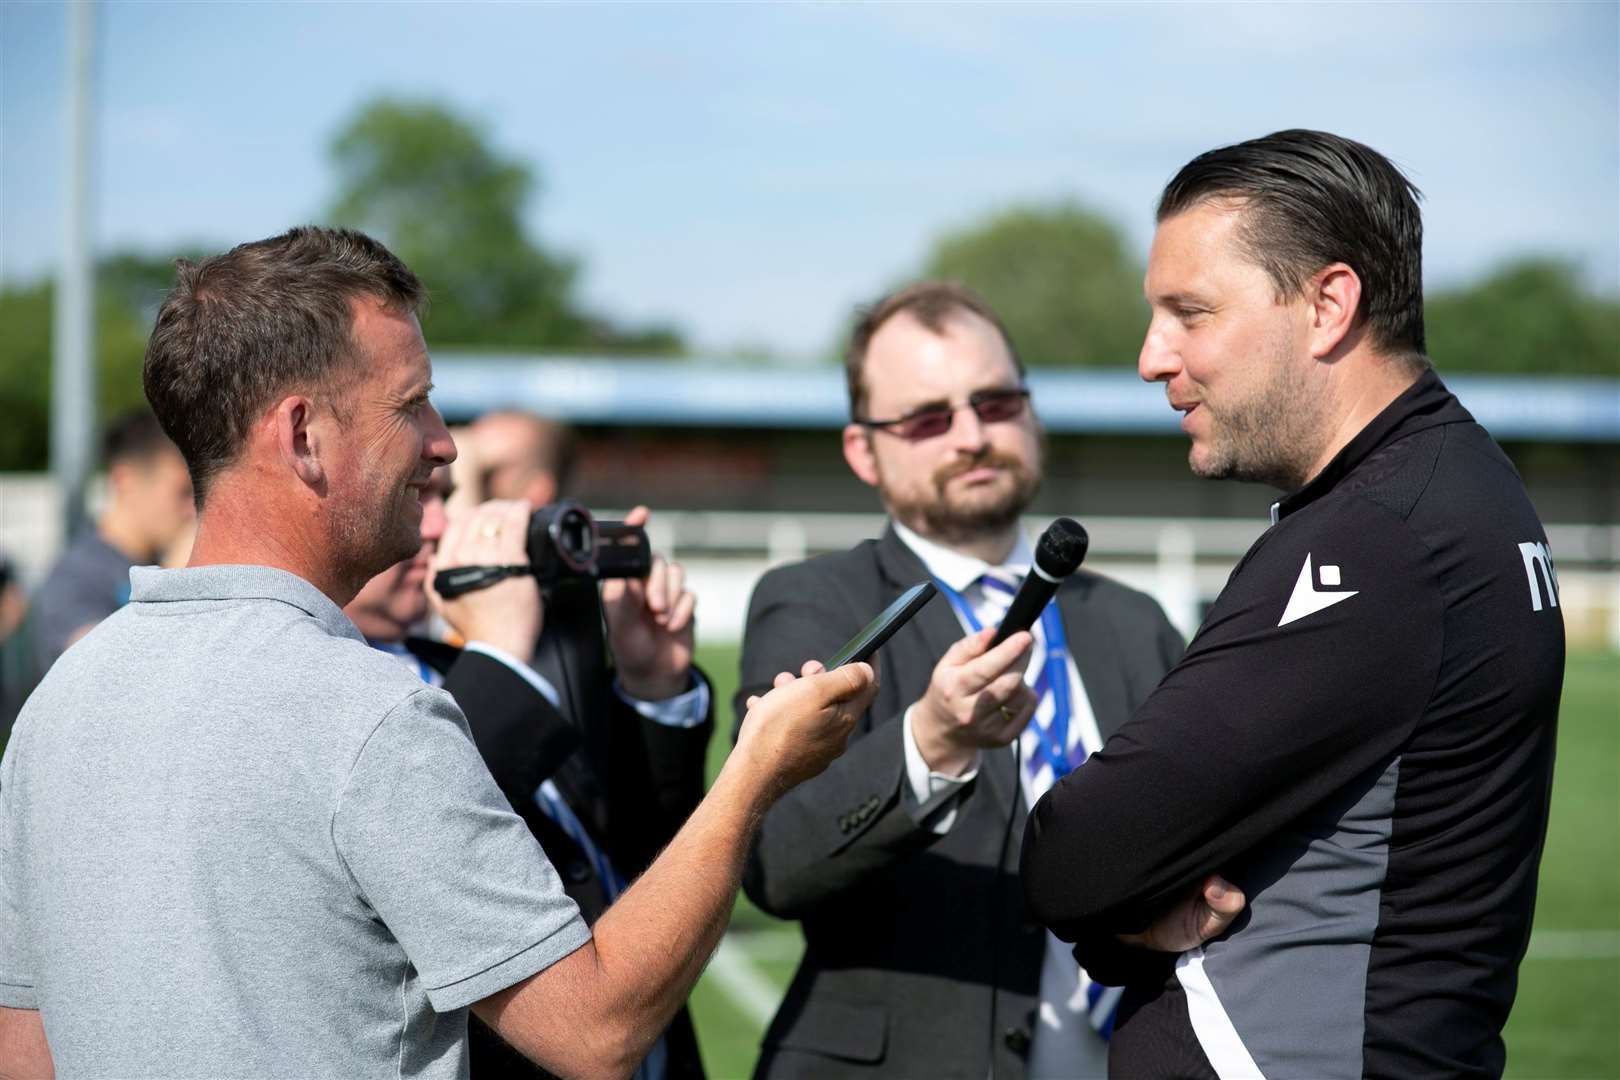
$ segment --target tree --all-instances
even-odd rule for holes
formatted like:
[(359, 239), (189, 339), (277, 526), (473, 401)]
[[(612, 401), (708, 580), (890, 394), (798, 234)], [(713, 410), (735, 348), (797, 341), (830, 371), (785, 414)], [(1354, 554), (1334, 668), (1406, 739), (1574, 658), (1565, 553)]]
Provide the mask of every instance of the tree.
[(359, 228), (386, 242), (425, 282), (431, 295), (429, 333), (438, 344), (540, 348), (610, 348), (633, 351), (679, 351), (680, 339), (670, 328), (624, 331), (581, 309), (574, 296), (579, 267), (575, 259), (543, 250), (526, 232), (521, 213), (539, 185), (530, 165), (498, 154), (480, 129), (442, 105), (381, 99), (364, 106), (335, 136), (330, 153), (338, 174), (338, 193), (328, 216), (333, 223)]
[(1425, 315), (1427, 346), (1438, 369), (1464, 372), (1620, 375), (1620, 299), (1592, 295), (1582, 289), (1572, 264), (1548, 258), (1526, 258), (1505, 265), (1478, 283), (1437, 293), (1426, 302)]
[[(49, 426), (52, 361), (51, 350), (54, 288), (48, 281), (0, 289), (0, 363), (0, 432), (0, 471), (44, 470), (49, 465)], [(98, 419), (104, 419), (146, 404), (140, 375), (149, 318), (143, 318), (102, 285), (99, 268), (94, 337)]]
[(1142, 269), (1127, 255), (1121, 232), (1112, 222), (1072, 202), (1050, 206), (1022, 206), (1000, 212), (984, 222), (939, 238), (923, 266), (925, 276), (960, 281), (980, 293), (1002, 318), (1026, 365), (1134, 366), (1147, 323), (1147, 309), (1141, 293)]

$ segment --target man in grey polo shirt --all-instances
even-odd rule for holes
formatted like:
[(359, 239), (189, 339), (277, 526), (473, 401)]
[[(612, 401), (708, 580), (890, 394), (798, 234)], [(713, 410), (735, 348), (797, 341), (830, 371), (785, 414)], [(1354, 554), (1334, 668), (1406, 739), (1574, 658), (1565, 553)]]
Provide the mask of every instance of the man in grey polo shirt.
[(454, 701), (368, 646), (340, 608), (368, 578), (417, 549), (423, 485), (456, 451), (428, 397), (432, 370), (415, 316), (421, 285), (384, 247), (358, 233), (301, 228), (182, 269), (147, 347), (147, 397), (191, 468), (201, 515), (188, 568), (133, 571), (131, 603), (96, 628), (52, 670), (23, 710), (0, 766), (0, 1072), (108, 1076), (464, 1076), (468, 1008), (554, 1073), (621, 1076), (635, 1067), (686, 995), (719, 939), (755, 825), (773, 799), (835, 758), (875, 689), (869, 666), (781, 679), (757, 704), (712, 792), (648, 871), (588, 930), (535, 842), (487, 774)]

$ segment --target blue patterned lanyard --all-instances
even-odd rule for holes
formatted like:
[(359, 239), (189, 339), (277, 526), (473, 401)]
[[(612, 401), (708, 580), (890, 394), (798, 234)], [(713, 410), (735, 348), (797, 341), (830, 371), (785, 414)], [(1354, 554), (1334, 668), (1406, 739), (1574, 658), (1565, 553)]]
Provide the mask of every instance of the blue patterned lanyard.
[[(1069, 772), (1080, 761), (1070, 761), (1068, 746), (1071, 706), (1066, 637), (1060, 613), (1054, 600), (1048, 603), (1040, 615), (1046, 652), (1042, 670), (1032, 688), (1039, 701), (1051, 692), (1054, 707), (1050, 726), (1043, 727), (1038, 719), (1032, 719), (1030, 726), (1036, 734), (1037, 744), (1028, 766), (1033, 777), (1043, 765), (1051, 766), (1054, 782)], [(936, 576), (935, 583), (964, 623), (974, 632), (981, 630), (982, 625), (963, 595)], [(1080, 760), (1084, 760), (1085, 750), (1079, 747)]]
[(396, 657), (406, 664), (414, 667), (417, 673), (426, 684), (436, 687), (442, 686), (442, 679), (434, 669), (402, 643), (373, 641), (367, 638), (367, 643), (377, 650)]

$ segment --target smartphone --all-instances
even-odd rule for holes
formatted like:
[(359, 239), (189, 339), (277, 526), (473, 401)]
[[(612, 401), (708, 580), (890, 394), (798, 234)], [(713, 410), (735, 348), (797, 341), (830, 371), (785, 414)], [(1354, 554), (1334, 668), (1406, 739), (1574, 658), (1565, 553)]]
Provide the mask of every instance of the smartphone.
[(907, 590), (825, 662), (826, 669), (831, 670), (849, 663), (866, 661), (902, 626), (925, 605), (938, 592), (933, 582), (925, 581)]

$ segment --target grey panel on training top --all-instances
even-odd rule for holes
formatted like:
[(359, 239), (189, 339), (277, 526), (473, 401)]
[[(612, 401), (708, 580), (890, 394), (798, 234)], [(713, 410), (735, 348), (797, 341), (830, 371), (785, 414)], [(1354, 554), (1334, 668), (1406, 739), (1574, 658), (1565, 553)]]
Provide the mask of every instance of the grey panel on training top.
[[(1364, 1015), (1344, 1005), (1364, 998), (1371, 943), (1378, 924), (1400, 760), (1397, 756), (1330, 798), (1228, 874), (1250, 899), (1237, 933), (1206, 946), (1203, 968), (1226, 1014), (1262, 1074), (1271, 1077), (1353, 1078), (1362, 1076)], [(1195, 1021), (1194, 1027), (1218, 1075), (1223, 1065)]]

